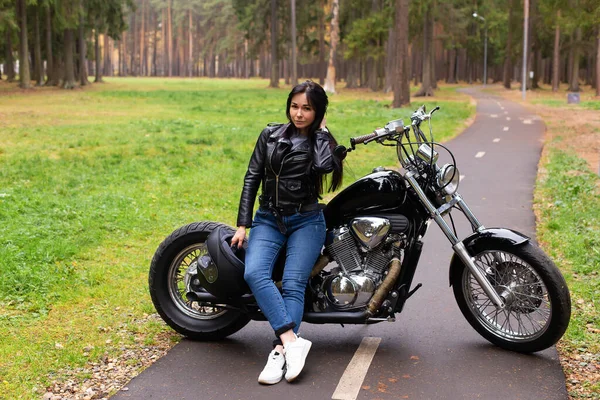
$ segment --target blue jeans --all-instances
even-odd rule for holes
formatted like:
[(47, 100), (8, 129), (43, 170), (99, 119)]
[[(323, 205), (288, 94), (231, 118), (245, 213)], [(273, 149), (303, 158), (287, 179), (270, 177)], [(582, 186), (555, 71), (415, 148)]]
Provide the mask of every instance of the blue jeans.
[[(296, 333), (302, 320), (304, 305), (305, 289), (312, 269), (320, 253), (325, 240), (326, 226), (322, 211), (313, 211), (305, 213), (296, 213), (282, 218), (287, 230), (285, 235), (280, 232), (275, 217), (267, 210), (259, 208), (255, 215), (249, 235), (249, 242), (245, 259), (245, 272), (244, 277), (250, 288), (261, 310), (271, 325), (277, 336), (291, 329)], [(286, 259), (282, 282), (282, 294), (278, 289), (271, 277), (275, 263), (282, 248), (287, 242)]]

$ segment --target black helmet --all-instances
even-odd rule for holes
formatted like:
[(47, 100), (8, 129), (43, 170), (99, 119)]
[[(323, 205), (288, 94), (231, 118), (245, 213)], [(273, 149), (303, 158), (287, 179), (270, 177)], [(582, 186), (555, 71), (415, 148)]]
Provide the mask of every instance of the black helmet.
[(239, 297), (250, 291), (244, 279), (244, 272), (245, 268), (244, 263), (246, 241), (243, 248), (232, 248), (230, 244), (234, 233), (229, 227), (223, 226), (219, 226), (208, 237), (206, 243), (209, 256), (202, 256), (198, 261), (198, 277), (203, 287), (210, 293), (218, 297), (225, 298)]

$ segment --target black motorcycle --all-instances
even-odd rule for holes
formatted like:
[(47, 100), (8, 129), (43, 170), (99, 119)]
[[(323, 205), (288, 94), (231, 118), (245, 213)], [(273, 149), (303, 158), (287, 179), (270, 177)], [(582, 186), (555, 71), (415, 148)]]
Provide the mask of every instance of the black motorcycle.
[[(439, 107), (427, 114), (424, 105), (412, 114), (410, 126), (404, 126), (403, 120), (394, 120), (370, 134), (351, 139), (351, 148), (337, 146), (336, 155), (342, 159), (359, 144), (377, 143), (395, 147), (402, 169), (398, 171), (379, 167), (341, 191), (323, 209), (327, 226), (327, 237), (323, 253), (316, 262), (307, 286), (303, 321), (313, 323), (368, 324), (395, 320), (395, 314), (402, 311), (405, 303), (421, 286), (412, 284), (423, 246), (422, 239), (431, 220), (435, 221), (451, 243), (454, 254), (450, 264), (449, 279), (457, 302), (464, 316), (474, 329), (486, 339), (503, 348), (520, 352), (536, 352), (550, 347), (560, 339), (566, 330), (570, 319), (570, 296), (565, 280), (550, 258), (525, 235), (505, 228), (484, 228), (457, 191), (460, 177), (453, 154), (444, 146), (427, 137), (420, 127)], [(251, 320), (265, 320), (243, 279), (243, 249), (233, 249), (228, 245), (235, 229), (217, 222), (196, 222), (177, 229), (161, 243), (152, 260), (149, 277), (150, 293), (158, 314), (176, 331), (192, 339), (211, 340), (223, 338), (240, 330)], [(472, 227), (472, 233), (460, 241), (450, 213), (460, 209)], [(453, 161), (440, 167), (436, 148), (445, 150)], [(283, 260), (279, 260), (272, 276), (275, 283), (281, 280)]]

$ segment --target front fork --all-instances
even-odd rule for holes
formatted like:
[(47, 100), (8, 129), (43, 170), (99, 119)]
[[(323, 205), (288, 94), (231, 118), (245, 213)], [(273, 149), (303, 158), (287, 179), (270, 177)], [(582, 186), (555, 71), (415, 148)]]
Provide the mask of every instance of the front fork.
[(427, 209), (430, 215), (438, 225), (451, 243), (454, 251), (460, 259), (468, 268), (490, 300), (494, 303), (495, 306), (501, 309), (505, 307), (505, 302), (498, 294), (480, 269), (475, 265), (474, 260), (468, 252), (463, 242), (459, 240), (443, 218), (443, 214), (456, 204), (468, 219), (474, 231), (481, 231), (485, 229), (472, 212), (464, 200), (458, 194), (454, 194), (451, 201), (443, 205), (439, 208), (436, 208), (427, 197), (415, 178), (415, 172), (409, 171), (405, 174), (405, 178), (409, 184), (415, 191), (420, 199)]

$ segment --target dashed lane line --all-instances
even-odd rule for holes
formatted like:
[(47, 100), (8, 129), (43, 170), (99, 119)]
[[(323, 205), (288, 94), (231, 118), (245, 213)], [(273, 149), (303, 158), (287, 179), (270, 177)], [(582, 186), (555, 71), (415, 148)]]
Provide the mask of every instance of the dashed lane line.
[(343, 374), (332, 396), (332, 400), (354, 400), (357, 398), (363, 382), (374, 356), (381, 341), (380, 337), (364, 337), (359, 347), (356, 351), (352, 359)]
[(503, 127), (503, 131), (508, 131), (509, 129), (509, 127)]
[(485, 154), (487, 152), (482, 151), (478, 152), (475, 156), (475, 158), (482, 158)]
[(496, 143), (500, 142), (500, 138), (496, 138), (492, 141), (495, 143)]

